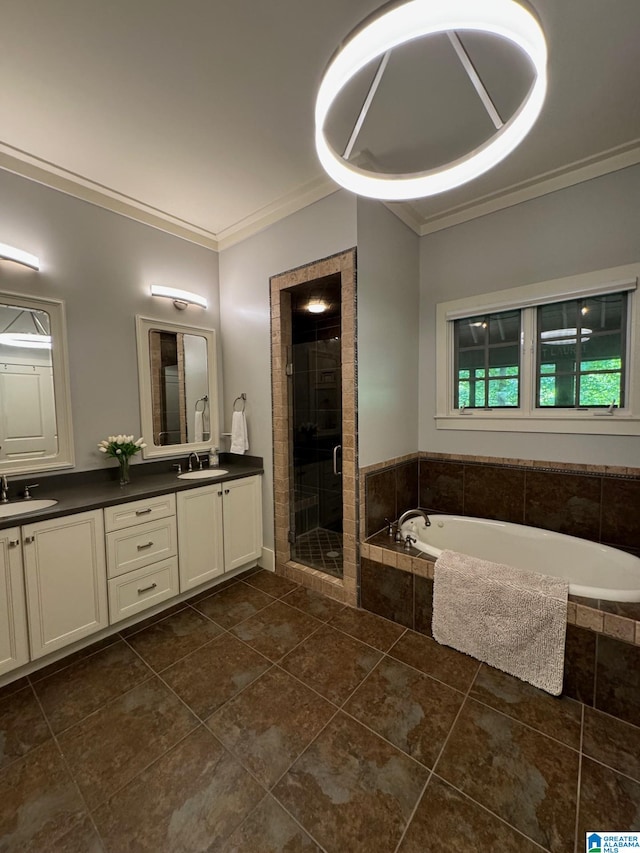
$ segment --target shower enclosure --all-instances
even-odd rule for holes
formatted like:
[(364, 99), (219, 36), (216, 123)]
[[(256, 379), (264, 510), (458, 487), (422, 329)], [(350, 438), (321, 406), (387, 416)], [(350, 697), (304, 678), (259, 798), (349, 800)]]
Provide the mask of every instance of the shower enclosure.
[(290, 520), (289, 537), (292, 560), (341, 578), (343, 565), (342, 424), (341, 297), (341, 275), (335, 274), (291, 287), (291, 345), (287, 371), (291, 438), (290, 447)]

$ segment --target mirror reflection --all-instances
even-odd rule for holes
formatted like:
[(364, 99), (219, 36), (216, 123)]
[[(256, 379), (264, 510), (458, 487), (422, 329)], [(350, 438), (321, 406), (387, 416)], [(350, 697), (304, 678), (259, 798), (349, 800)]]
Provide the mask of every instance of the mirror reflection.
[(12, 304), (0, 303), (0, 462), (22, 462), (55, 456), (59, 449), (57, 429), (53, 372), (51, 318), (47, 311)]
[(141, 430), (147, 445), (142, 451), (144, 459), (175, 456), (177, 452), (203, 451), (219, 444), (219, 431), (215, 332), (211, 329), (186, 325), (137, 316), (136, 323), (141, 419)]
[(149, 349), (151, 376), (153, 443), (158, 447), (207, 441), (211, 438), (207, 341), (202, 335), (188, 334), (152, 328), (149, 332)]

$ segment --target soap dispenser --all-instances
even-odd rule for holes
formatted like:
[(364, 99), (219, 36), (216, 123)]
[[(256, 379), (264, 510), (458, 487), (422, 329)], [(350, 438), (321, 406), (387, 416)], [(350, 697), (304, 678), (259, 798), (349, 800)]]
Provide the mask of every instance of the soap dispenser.
[(215, 468), (219, 467), (219, 447), (212, 447), (209, 452), (209, 468)]

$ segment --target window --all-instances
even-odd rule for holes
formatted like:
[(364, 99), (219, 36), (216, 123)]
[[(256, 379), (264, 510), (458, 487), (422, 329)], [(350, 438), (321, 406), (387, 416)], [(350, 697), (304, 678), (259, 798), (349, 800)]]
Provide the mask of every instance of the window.
[(457, 362), (455, 396), (455, 408), (512, 407), (519, 405), (520, 347), (520, 334), (521, 320), (520, 311), (516, 310), (467, 318), (455, 321), (455, 356)]
[(639, 264), (438, 304), (437, 309), (437, 404), (436, 423), (438, 428), (629, 434), (640, 435), (640, 347), (634, 344), (640, 328), (640, 309), (635, 291), (640, 268)]
[(626, 355), (626, 316), (627, 292), (543, 305), (537, 308), (537, 380), (536, 403), (537, 407), (623, 407), (625, 394), (624, 386)]

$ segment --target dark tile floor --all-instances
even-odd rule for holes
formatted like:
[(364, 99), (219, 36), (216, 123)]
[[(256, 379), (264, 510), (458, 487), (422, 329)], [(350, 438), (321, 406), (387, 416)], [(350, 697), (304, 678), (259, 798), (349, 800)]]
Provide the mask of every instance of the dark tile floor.
[(193, 851), (399, 853), (501, 851), (582, 853), (586, 829), (640, 830), (640, 730), (567, 698), (555, 699), (420, 635), (367, 612), (350, 609), (261, 571), (213, 593), (204, 594), (0, 690), (0, 851), (94, 853), (189, 853)]

